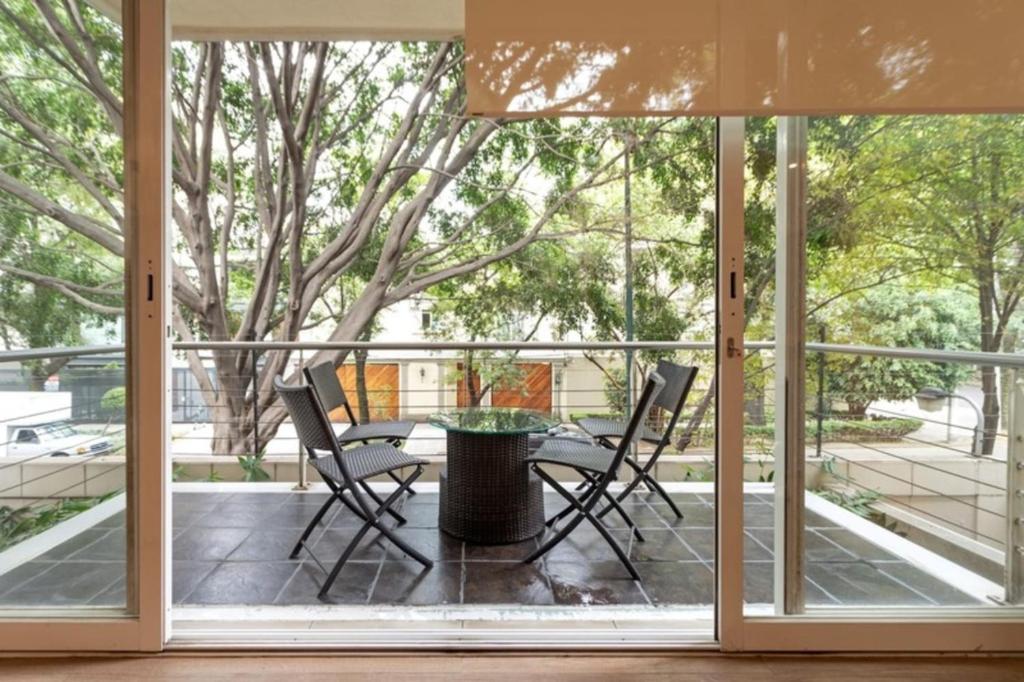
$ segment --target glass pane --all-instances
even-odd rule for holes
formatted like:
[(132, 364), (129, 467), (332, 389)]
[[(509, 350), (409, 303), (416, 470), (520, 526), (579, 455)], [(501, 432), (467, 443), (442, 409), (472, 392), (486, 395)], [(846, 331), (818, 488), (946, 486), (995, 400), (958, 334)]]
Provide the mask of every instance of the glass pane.
[(124, 607), (126, 603), (125, 452), (125, 384), (123, 291), (122, 42), (121, 27), (83, 1), (12, 1), (0, 8), (0, 193), (0, 344), (0, 484), (0, 608), (12, 615), (28, 609)]
[[(851, 347), (841, 351), (808, 351), (805, 550), (808, 606), (991, 607), (1005, 600), (1004, 569), (1019, 553), (1005, 543), (1013, 515), (1007, 511), (1007, 432), (1015, 416), (1007, 398), (1015, 379), (1009, 364), (1018, 352), (1022, 317), (1019, 301), (1024, 290), (1022, 196), (1024, 192), (1024, 116), (904, 116), (814, 118), (809, 123), (809, 149), (807, 339)], [(924, 350), (992, 352), (992, 362), (923, 355)], [(863, 346), (908, 349), (898, 358), (857, 350)]]
[(775, 215), (776, 189), (776, 118), (749, 118), (746, 122), (745, 219), (745, 293), (746, 333), (745, 344), (744, 447), (745, 455), (744, 478), (744, 591), (745, 613), (752, 615), (774, 612), (775, 457), (774, 453), (776, 396), (773, 342), (775, 318)]
[[(189, 247), (195, 228), (187, 213), (177, 217), (176, 251), (186, 279), (198, 290), (215, 280), (227, 327), (212, 313), (188, 309), (176, 332), (200, 347), (178, 348), (174, 377), (174, 601), (181, 614), (215, 605), (290, 606), (327, 603), (338, 618), (368, 604), (417, 608), (444, 619), (457, 619), (481, 606), (607, 608), (628, 619), (697, 614), (702, 636), (711, 632), (714, 594), (713, 408), (715, 123), (708, 119), (550, 119), (490, 122), (448, 114), (464, 106), (459, 48), (433, 44), (331, 43), (323, 52), (327, 82), (322, 93), (312, 84), (318, 46), (222, 44), (175, 43), (176, 120), (187, 133), (202, 126), (188, 104), (206, 93), (210, 60), (223, 58), (223, 118), (213, 118), (213, 180), (203, 188), (220, 221), (235, 216), (230, 235), (210, 261)], [(601, 518), (644, 580), (636, 582), (598, 530), (586, 522), (540, 560), (522, 563), (553, 532), (535, 524), (536, 482), (522, 459), (552, 437), (614, 453), (616, 433), (595, 441), (581, 429), (585, 419), (620, 422), (631, 414), (630, 398), (661, 359), (699, 368), (653, 475), (666, 493), (639, 487), (621, 503), (639, 527), (634, 534), (615, 508)], [(323, 450), (312, 461), (273, 386), (276, 375), (299, 382), (302, 368), (327, 362), (342, 390), (323, 394), (324, 408), (354, 461), (364, 441), (391, 442), (426, 464), (412, 495), (400, 494), (386, 520), (398, 536), (435, 562), (428, 571), (392, 540), (371, 532), (329, 586), (326, 573), (361, 527), (358, 514), (340, 503), (330, 506), (298, 552), (292, 551), (328, 495), (323, 479), (342, 470)], [(290, 73), (299, 99), (323, 97), (324, 129), (314, 132), (333, 145), (306, 147), (309, 195), (297, 198), (308, 212), (298, 252), (276, 246), (274, 205), (278, 182), (296, 169), (276, 117), (265, 121), (252, 99), (283, 85), (268, 73), (267, 62)], [(451, 409), (530, 410), (555, 415), (543, 434), (487, 434), (494, 466), (473, 468), (474, 483), (449, 496), (457, 445), (473, 440), (430, 424), (431, 415)], [(345, 339), (410, 344), (401, 348), (331, 349), (202, 347), (239, 338), (236, 325), (251, 325), (256, 342), (310, 342)], [(498, 526), (520, 524), (528, 533), (502, 544), (484, 544), (444, 519)], [(643, 417), (656, 436), (638, 445), (637, 466), (648, 465), (675, 411), (660, 408)], [(545, 470), (571, 494), (584, 478), (574, 467), (552, 465)], [(653, 342), (695, 342), (687, 348), (656, 347), (627, 354), (614, 344), (629, 338)], [(371, 489), (385, 500), (397, 487), (387, 472), (369, 467)], [(611, 343), (611, 347), (510, 349), (502, 343)], [(541, 496), (548, 519), (568, 505), (551, 484)], [(429, 348), (427, 343), (496, 343), (487, 349)], [(496, 618), (536, 618), (535, 610), (502, 608)], [(308, 273), (321, 266), (325, 275), (297, 282), (295, 258)], [(612, 490), (618, 495), (636, 470), (626, 464)], [(435, 169), (434, 155), (448, 155), (456, 174)], [(263, 144), (274, 172), (260, 176), (259, 148)], [(412, 97), (425, 83), (438, 89), (417, 104)], [(387, 156), (394, 142), (403, 151), (401, 164)], [(352, 230), (364, 230), (366, 241), (349, 244)], [(411, 462), (395, 475), (409, 477), (418, 466)], [(180, 184), (175, 192), (183, 204), (191, 199)], [(240, 190), (229, 194), (231, 167)], [(359, 217), (366, 200), (375, 218)], [(630, 285), (634, 319), (626, 312)]]

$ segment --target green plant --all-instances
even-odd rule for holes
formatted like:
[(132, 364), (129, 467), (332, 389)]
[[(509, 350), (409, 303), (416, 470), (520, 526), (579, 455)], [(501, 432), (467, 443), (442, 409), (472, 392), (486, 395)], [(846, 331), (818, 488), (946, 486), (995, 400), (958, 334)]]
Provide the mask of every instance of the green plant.
[(253, 455), (238, 456), (238, 461), (243, 471), (243, 480), (246, 482), (261, 482), (271, 480), (271, 475), (262, 466), (265, 455), (265, 450)]
[(211, 483), (215, 482), (219, 482), (223, 480), (220, 474), (216, 470), (212, 470), (211, 473), (202, 481)]
[(872, 490), (859, 490), (855, 492), (850, 492), (833, 488), (825, 488), (815, 491), (819, 496), (864, 518), (873, 518), (879, 516), (877, 512), (871, 506), (881, 498), (881, 494)]
[(106, 495), (90, 498), (77, 498), (61, 500), (54, 504), (44, 507), (25, 507), (15, 508), (8, 506), (0, 506), (0, 551), (45, 531), (61, 522), (93, 507), (109, 499), (121, 491), (115, 491)]
[(184, 466), (179, 464), (174, 464), (172, 468), (172, 481), (175, 482), (187, 479)]
[(114, 410), (123, 409), (126, 404), (126, 391), (125, 387), (114, 387), (105, 392), (101, 398), (101, 407), (105, 410)]

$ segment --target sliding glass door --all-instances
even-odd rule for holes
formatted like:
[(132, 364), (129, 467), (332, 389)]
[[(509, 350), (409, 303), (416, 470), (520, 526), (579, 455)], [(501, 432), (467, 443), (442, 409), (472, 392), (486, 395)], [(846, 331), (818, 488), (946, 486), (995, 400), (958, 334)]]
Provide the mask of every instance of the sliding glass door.
[(148, 35), (157, 50), (163, 41), (163, 2), (124, 3), (124, 14), (79, 1), (63, 2), (8, 2), (0, 10), (0, 58), (5, 76), (0, 89), (0, 155), (0, 212), (3, 283), (0, 297), (3, 444), (0, 453), (0, 637), (10, 650), (160, 649), (160, 519), (163, 397), (160, 380), (166, 327), (160, 317), (162, 220), (160, 179), (148, 171), (162, 166), (160, 149), (146, 148), (139, 132), (160, 138), (163, 103), (152, 100), (147, 123), (137, 87), (143, 68), (151, 68), (159, 84), (162, 68), (147, 60), (140, 47)]

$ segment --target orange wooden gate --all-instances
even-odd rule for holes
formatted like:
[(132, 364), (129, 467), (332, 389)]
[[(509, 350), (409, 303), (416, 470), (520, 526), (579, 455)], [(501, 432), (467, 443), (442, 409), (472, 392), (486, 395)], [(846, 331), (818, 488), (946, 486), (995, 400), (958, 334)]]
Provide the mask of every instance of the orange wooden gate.
[[(517, 363), (518, 376), (506, 385), (496, 384), (491, 390), (491, 405), (498, 407), (515, 407), (550, 412), (552, 407), (552, 372), (551, 365), (547, 363)], [(465, 407), (470, 405), (465, 383), (465, 377), (461, 377), (456, 387), (457, 407)], [(475, 390), (480, 391), (480, 378), (475, 372), (472, 378)], [(462, 371), (461, 362), (457, 368)]]
[(521, 373), (520, 377), (509, 386), (497, 385), (492, 390), (491, 405), (501, 407), (515, 407), (536, 410), (544, 412), (551, 412), (552, 406), (552, 369), (549, 363), (517, 363), (517, 367)]
[[(367, 364), (365, 372), (370, 421), (395, 420), (399, 418), (399, 364)], [(356, 366), (352, 364), (345, 364), (337, 368), (337, 373), (357, 420), (360, 415), (356, 376)], [(343, 407), (330, 413), (329, 417), (334, 421), (348, 421)]]

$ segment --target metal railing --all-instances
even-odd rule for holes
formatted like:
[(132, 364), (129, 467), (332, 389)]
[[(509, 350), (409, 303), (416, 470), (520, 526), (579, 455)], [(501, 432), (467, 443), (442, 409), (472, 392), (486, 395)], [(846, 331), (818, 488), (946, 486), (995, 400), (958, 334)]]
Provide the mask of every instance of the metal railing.
[[(891, 489), (877, 480), (910, 488), (916, 495), (878, 494), (878, 502), (923, 517), (1001, 550), (1008, 543), (1005, 536), (963, 522), (958, 515), (940, 513), (917, 502), (929, 498), (941, 500), (951, 508), (970, 512), (1005, 524), (1009, 511), (951, 492), (954, 484), (968, 484), (995, 495), (1007, 495), (1007, 480), (969, 473), (946, 466), (937, 455), (970, 461), (971, 452), (955, 442), (950, 443), (908, 432), (894, 442), (874, 442), (841, 434), (821, 435), (822, 414), (810, 409), (809, 437), (821, 442), (819, 459), (814, 448), (808, 450), (809, 461), (831, 460), (846, 470), (845, 478), (833, 476), (838, 482), (866, 495)], [(372, 351), (368, 363), (437, 363), (448, 368), (456, 367), (462, 352), (517, 354), (505, 357), (499, 362), (560, 362), (557, 376), (551, 378), (563, 400), (554, 407), (570, 413), (610, 410), (601, 381), (591, 381), (585, 388), (573, 385), (576, 370), (565, 364), (567, 358), (577, 359), (582, 352), (621, 356), (626, 350), (672, 352), (684, 361), (715, 350), (711, 341), (643, 342), (427, 342), (194, 342), (173, 344), (174, 351), (207, 354), (217, 351), (238, 351), (267, 357), (274, 352), (293, 355), (287, 366), (293, 372), (298, 362), (307, 362), (317, 351)], [(985, 365), (1015, 370), (1024, 369), (1024, 355), (807, 343), (808, 358), (815, 354), (823, 356), (866, 356), (921, 362)], [(445, 404), (458, 389), (439, 370), (436, 381), (444, 384), (426, 388), (400, 386), (370, 394), (371, 398), (398, 393), (399, 400), (414, 401), (419, 415), (454, 404)], [(72, 348), (0, 351), (0, 363), (15, 364), (65, 357), (85, 357), (123, 354), (124, 346), (93, 346)], [(215, 419), (176, 421), (175, 443), (210, 443)], [(300, 461), (295, 435), (282, 427), (268, 443), (282, 443), (281, 450), (295, 454), (294, 462)], [(187, 396), (195, 406), (207, 403), (208, 391), (197, 387), (176, 387), (172, 392), (177, 400)], [(927, 425), (947, 427), (966, 434), (973, 426), (947, 422), (928, 415), (914, 414), (913, 418)], [(746, 342), (745, 348), (751, 355), (775, 350), (773, 341)], [(949, 483), (949, 487), (906, 474), (906, 464)], [(706, 389), (711, 374), (705, 371), (689, 402), (691, 409)], [(252, 398), (251, 367), (238, 375), (244, 396)], [(876, 416), (907, 416), (887, 405), (875, 405), (869, 411)], [(424, 446), (440, 449), (442, 434), (423, 433)], [(769, 413), (774, 406), (770, 381), (764, 391), (764, 407)], [(1000, 441), (1000, 453), (1005, 450), (1009, 435), (1003, 430), (993, 435)], [(52, 467), (54, 479), (78, 461)], [(917, 457), (907, 446), (927, 449), (932, 457)], [(39, 410), (21, 415), (26, 418), (46, 418), (47, 411)], [(702, 427), (708, 429), (713, 422), (713, 404)], [(404, 351), (421, 351), (424, 355), (414, 358), (399, 355)], [(559, 358), (533, 356), (529, 353), (562, 353)], [(710, 367), (714, 359), (705, 355), (698, 364)], [(772, 372), (772, 361), (766, 360), (759, 371)], [(0, 460), (0, 474), (14, 463)], [(1002, 457), (979, 458), (990, 463)], [(849, 476), (851, 469), (867, 476)], [(808, 362), (809, 380), (815, 367)], [(770, 451), (760, 453), (770, 461)], [(687, 413), (679, 423), (686, 425)], [(255, 422), (263, 425), (259, 413)], [(46, 454), (32, 457), (45, 460)]]
[(0, 352), (0, 549), (13, 546), (99, 503), (110, 495), (125, 488), (125, 410), (120, 401), (103, 399), (110, 391), (125, 387), (124, 347), (120, 346), (90, 346), (60, 349), (39, 349)]

